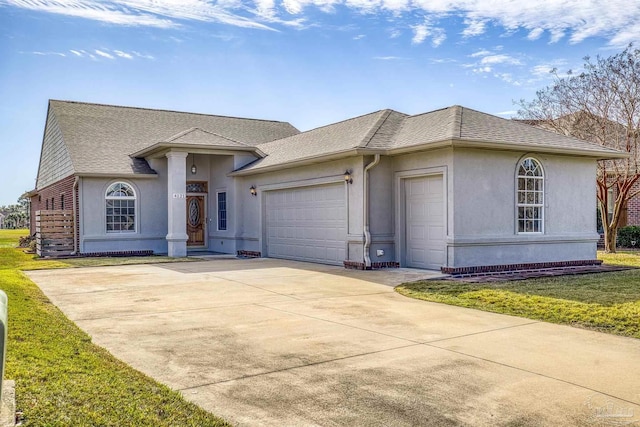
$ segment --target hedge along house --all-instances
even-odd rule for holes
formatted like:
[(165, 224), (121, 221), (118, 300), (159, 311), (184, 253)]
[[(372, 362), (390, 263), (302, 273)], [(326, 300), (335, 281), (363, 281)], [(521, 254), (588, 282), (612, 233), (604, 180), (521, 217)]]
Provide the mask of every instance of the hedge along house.
[(183, 257), (193, 249), (345, 265), (358, 268), (401, 266), (449, 271), (520, 264), (555, 265), (594, 263), (596, 255), (595, 178), (597, 159), (623, 157), (623, 153), (459, 106), (411, 116), (391, 110), (383, 110), (301, 133), (289, 123), (52, 100), (49, 105), (36, 188), (31, 194), (33, 210), (73, 209), (76, 217), (76, 248), (78, 253), (149, 251)]

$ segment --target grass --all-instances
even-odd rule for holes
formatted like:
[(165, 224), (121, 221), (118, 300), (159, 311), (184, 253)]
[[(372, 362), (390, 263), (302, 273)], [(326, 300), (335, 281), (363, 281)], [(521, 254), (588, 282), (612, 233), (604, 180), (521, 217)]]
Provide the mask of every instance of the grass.
[(23, 413), (24, 426), (217, 426), (228, 425), (224, 421), (186, 401), (176, 392), (133, 369), (91, 342), (91, 338), (65, 317), (20, 270), (27, 269), (58, 268), (69, 266), (68, 261), (35, 261), (34, 257), (14, 248), (20, 233), (12, 230), (0, 230), (0, 286), (9, 296), (9, 333), (5, 378), (16, 380), (17, 409)]
[[(555, 323), (564, 324), (630, 337), (640, 338), (640, 269), (613, 272), (489, 283), (469, 283), (449, 281), (420, 281), (401, 285), (395, 289), (399, 293), (413, 298), (523, 317)], [(597, 254), (605, 263), (635, 267), (640, 267), (640, 252), (623, 252), (616, 254)]]

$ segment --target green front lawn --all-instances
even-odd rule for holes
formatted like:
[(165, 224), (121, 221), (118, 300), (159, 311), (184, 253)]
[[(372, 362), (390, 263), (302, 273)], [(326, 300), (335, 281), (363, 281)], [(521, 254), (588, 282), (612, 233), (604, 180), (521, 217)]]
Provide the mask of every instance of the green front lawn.
[[(450, 281), (420, 281), (396, 286), (396, 291), (408, 297), (518, 316), (555, 323), (566, 324), (609, 333), (640, 338), (640, 270), (628, 270), (616, 272), (591, 274), (490, 283), (469, 283)], [(640, 253), (624, 252), (617, 254), (597, 254), (605, 263), (640, 267)]]
[(20, 270), (27, 269), (58, 268), (70, 266), (66, 261), (40, 261), (13, 247), (24, 231), (0, 230), (0, 287), (9, 296), (9, 336), (5, 378), (16, 380), (17, 410), (24, 412), (24, 426), (58, 425), (89, 426), (218, 426), (227, 425), (224, 421), (186, 401), (180, 395), (119, 361), (102, 348), (91, 343), (91, 338), (63, 315)]

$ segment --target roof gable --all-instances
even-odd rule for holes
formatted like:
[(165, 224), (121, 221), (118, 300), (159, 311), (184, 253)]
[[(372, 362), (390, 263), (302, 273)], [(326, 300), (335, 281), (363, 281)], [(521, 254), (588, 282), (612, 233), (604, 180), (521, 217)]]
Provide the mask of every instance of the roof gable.
[(54, 111), (49, 107), (47, 112), (47, 116), (40, 155), (40, 159), (36, 183), (36, 188), (43, 188), (73, 174), (74, 170), (70, 154), (64, 141), (58, 121)]
[(523, 150), (554, 151), (572, 151), (576, 153), (586, 155), (599, 153), (604, 156), (620, 154), (615, 150), (575, 138), (562, 135), (515, 121), (502, 118), (458, 105), (406, 118), (390, 148), (395, 149), (414, 147), (422, 147), (427, 148), (432, 145), (449, 141), (464, 141), (466, 146), (488, 147), (510, 149), (519, 148)]
[[(129, 155), (174, 137), (185, 136), (185, 140), (202, 141), (207, 138), (212, 142), (219, 143), (223, 139), (229, 140), (228, 144), (245, 144), (245, 146), (253, 146), (299, 133), (290, 123), (264, 120), (248, 119), (180, 112), (64, 101), (50, 100), (50, 109), (55, 115), (59, 124), (64, 144), (69, 153), (74, 172), (80, 174), (99, 174), (122, 175), (145, 173), (155, 173), (143, 160), (132, 159)], [(210, 135), (205, 138), (205, 131)]]
[(263, 144), (259, 147), (267, 156), (247, 166), (244, 170), (253, 170), (269, 168), (276, 165), (281, 165), (289, 163), (343, 153), (365, 146), (374, 139), (376, 133), (388, 117), (392, 110), (383, 110), (318, 128), (283, 139)]
[(249, 147), (249, 145), (244, 143), (232, 140), (216, 133), (207, 131), (199, 128), (192, 128), (171, 137), (161, 142), (175, 144), (176, 146), (183, 145), (194, 145), (215, 146), (230, 147), (234, 146), (241, 147)]

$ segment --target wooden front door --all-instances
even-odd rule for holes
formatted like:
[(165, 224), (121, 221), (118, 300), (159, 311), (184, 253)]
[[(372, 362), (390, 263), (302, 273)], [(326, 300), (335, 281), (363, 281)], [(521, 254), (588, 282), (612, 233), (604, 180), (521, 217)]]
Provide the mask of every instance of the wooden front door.
[(205, 195), (188, 195), (186, 200), (187, 216), (187, 231), (188, 237), (187, 246), (194, 247), (205, 247), (205, 238), (206, 232), (205, 228), (206, 224), (205, 209)]

